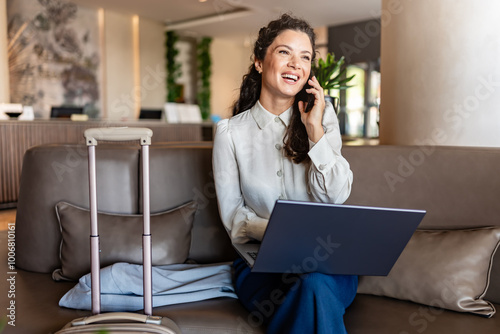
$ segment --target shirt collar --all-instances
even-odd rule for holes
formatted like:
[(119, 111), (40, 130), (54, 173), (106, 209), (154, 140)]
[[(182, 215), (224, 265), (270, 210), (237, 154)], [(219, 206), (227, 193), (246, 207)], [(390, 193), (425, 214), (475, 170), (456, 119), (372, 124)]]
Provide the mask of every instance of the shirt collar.
[(292, 107), (291, 107), (282, 113), (278, 116), (273, 114), (265, 109), (258, 100), (257, 103), (251, 108), (251, 113), (253, 117), (260, 129), (264, 128), (277, 118), (278, 118), (287, 126), (289, 125), (292, 112)]

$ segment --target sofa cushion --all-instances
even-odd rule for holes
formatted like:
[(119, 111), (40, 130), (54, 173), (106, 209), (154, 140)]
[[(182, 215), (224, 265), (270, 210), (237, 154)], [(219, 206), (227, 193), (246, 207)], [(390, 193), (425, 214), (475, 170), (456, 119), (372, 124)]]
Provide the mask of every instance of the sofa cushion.
[[(59, 202), (56, 206), (56, 212), (60, 225), (62, 236), (60, 251), (61, 267), (53, 272), (53, 280), (77, 280), (82, 276), (90, 271), (90, 219), (89, 210), (75, 206), (65, 202)], [(185, 262), (188, 256), (191, 242), (191, 232), (194, 215), (197, 209), (196, 202), (189, 202), (185, 204), (163, 212), (151, 214), (151, 229), (153, 249), (152, 254), (152, 265), (162, 265)], [(142, 215), (111, 214), (98, 212), (98, 224), (101, 250), (100, 257), (101, 268), (117, 262), (125, 262), (137, 264), (142, 264), (142, 241), (143, 219)]]
[(387, 277), (364, 276), (359, 279), (358, 293), (371, 294), (408, 300), (427, 305), (462, 312), (469, 312), (489, 317), (493, 316), (495, 309), (491, 303), (483, 299), (488, 288), (492, 263), (495, 252), (498, 247), (500, 238), (500, 227), (488, 227), (484, 228), (455, 230), (417, 230)]
[[(59, 255), (61, 236), (59, 225), (54, 208), (58, 202), (65, 201), (84, 207), (89, 207), (89, 188), (87, 154), (87, 147), (82, 145), (48, 144), (29, 149), (24, 155), (17, 207), (16, 224), (16, 267), (35, 272), (52, 273), (54, 269), (61, 267)], [(134, 146), (102, 143), (96, 151), (96, 167), (98, 206), (101, 210), (108, 212), (132, 214), (140, 212), (139, 206), (140, 182), (139, 174), (140, 158), (140, 147)], [(162, 209), (173, 207), (173, 206), (163, 206)]]

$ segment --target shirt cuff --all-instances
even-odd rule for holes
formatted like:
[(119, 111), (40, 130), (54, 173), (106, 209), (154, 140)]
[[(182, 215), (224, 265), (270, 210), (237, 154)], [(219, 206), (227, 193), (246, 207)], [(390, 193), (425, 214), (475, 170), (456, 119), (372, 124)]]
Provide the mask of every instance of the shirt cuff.
[(325, 172), (331, 168), (335, 164), (336, 158), (332, 148), (324, 134), (319, 141), (315, 143), (310, 141), (310, 149), (308, 153), (309, 157), (310, 157), (312, 162), (317, 169), (321, 172)]
[(268, 219), (261, 218), (257, 216), (246, 222), (246, 232), (247, 236), (253, 239), (260, 241), (262, 241), (263, 236), (268, 224)]

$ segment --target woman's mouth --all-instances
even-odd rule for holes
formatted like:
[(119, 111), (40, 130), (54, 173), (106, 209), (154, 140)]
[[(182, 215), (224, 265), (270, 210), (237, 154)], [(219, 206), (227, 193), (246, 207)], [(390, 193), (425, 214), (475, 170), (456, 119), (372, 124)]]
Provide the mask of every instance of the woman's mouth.
[(292, 83), (296, 83), (297, 82), (299, 78), (298, 76), (293, 74), (289, 74), (285, 73), (286, 74), (282, 74), (282, 78), (284, 78), (286, 82)]

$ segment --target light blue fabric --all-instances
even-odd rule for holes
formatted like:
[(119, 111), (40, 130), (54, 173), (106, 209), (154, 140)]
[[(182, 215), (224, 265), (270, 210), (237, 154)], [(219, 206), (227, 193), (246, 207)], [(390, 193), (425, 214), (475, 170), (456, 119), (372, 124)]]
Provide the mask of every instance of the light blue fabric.
[[(159, 266), (153, 268), (152, 272), (153, 284), (153, 307), (203, 300), (220, 297), (226, 297), (237, 298), (232, 283), (231, 266), (227, 264), (208, 265), (177, 264), (173, 265)], [(143, 272), (142, 265), (136, 265), (125, 263), (117, 263), (108, 267), (101, 269), (101, 308), (102, 312), (113, 311), (135, 311), (143, 309)], [(80, 278), (78, 284), (69, 291), (60, 299), (59, 306), (87, 310), (91, 310), (91, 282), (90, 273)]]

